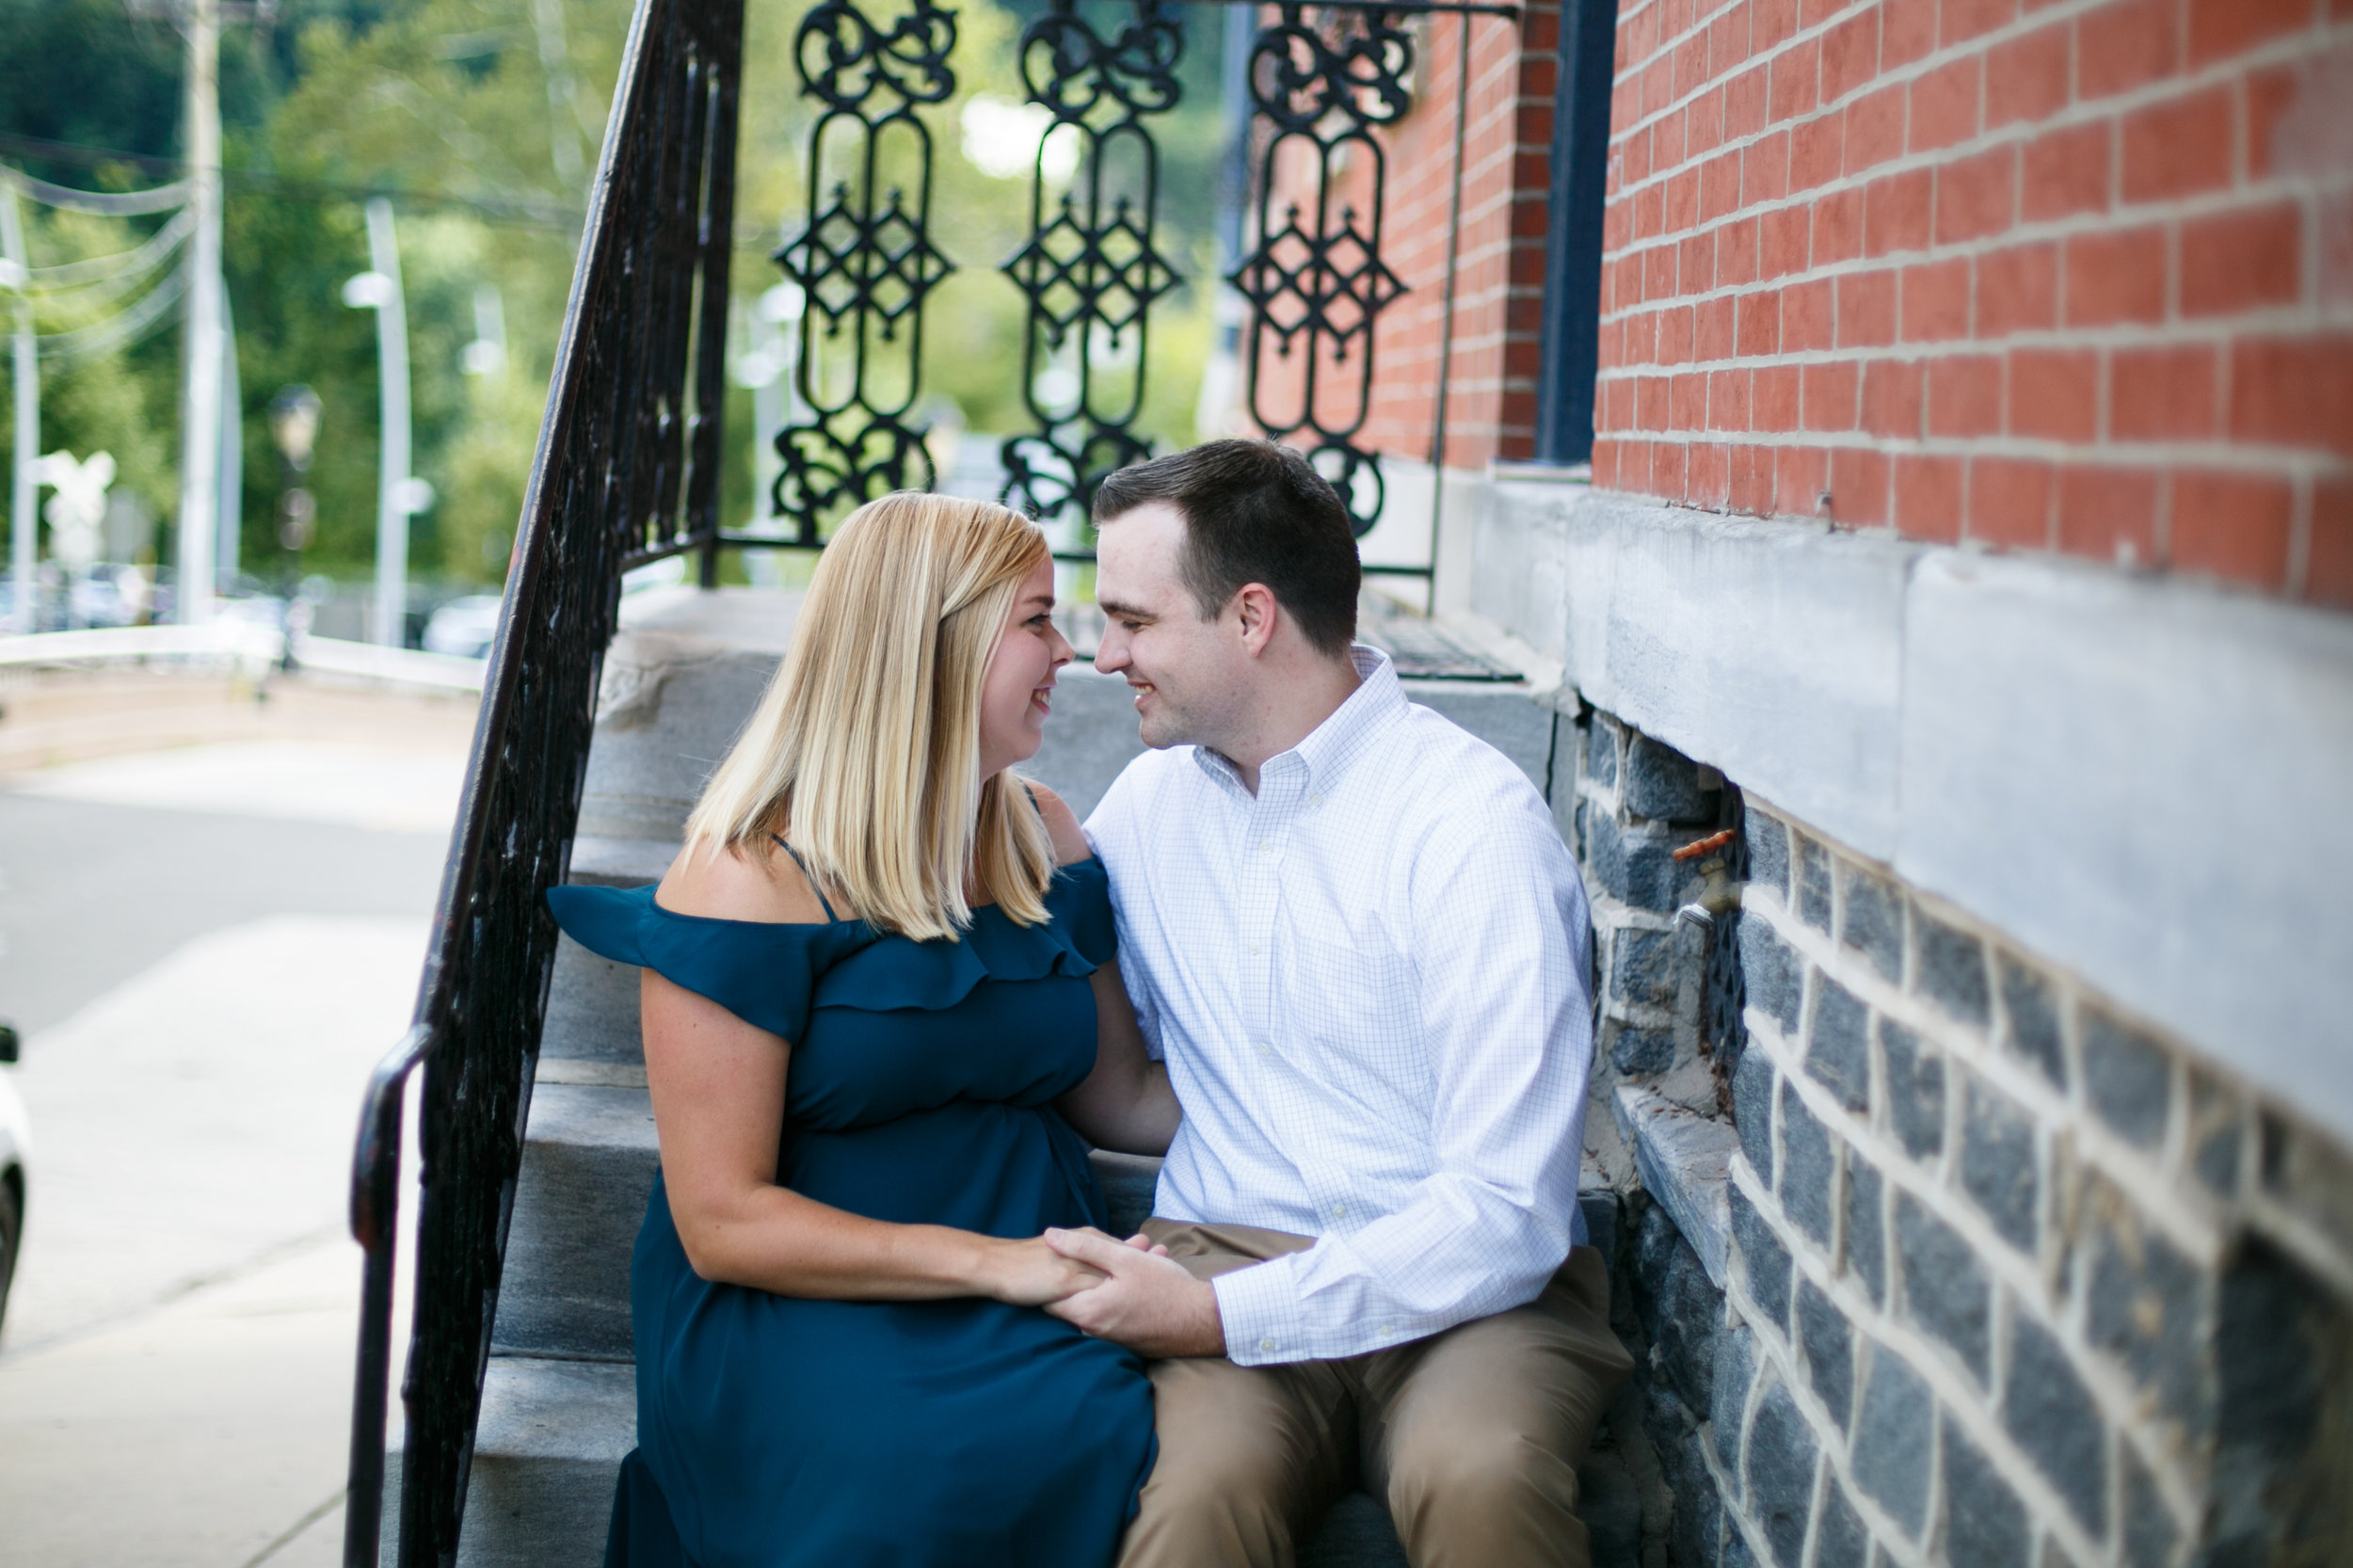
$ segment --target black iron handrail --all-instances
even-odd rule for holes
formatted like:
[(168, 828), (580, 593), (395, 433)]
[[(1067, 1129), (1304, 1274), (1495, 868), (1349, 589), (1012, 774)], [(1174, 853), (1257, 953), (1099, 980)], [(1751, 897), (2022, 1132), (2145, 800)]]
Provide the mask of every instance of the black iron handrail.
[(621, 572), (643, 562), (698, 550), (706, 584), (716, 577), (723, 352), (730, 245), (743, 0), (639, 0), (632, 19), (513, 560), (412, 1027), (369, 1084), (355, 1157), (351, 1224), (366, 1254), (344, 1556), (346, 1568), (375, 1568), (381, 1528), (402, 1100), (413, 1073), (423, 1068), (416, 1288), (407, 1370), (397, 1552), (402, 1566), (454, 1562), (556, 933), (542, 900), (565, 875), (589, 747), (601, 656), (615, 629)]

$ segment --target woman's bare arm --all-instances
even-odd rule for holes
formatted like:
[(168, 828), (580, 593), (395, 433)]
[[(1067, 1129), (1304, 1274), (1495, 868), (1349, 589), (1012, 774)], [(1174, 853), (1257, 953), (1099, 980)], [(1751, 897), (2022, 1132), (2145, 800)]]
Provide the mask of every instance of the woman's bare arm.
[[(1098, 1021), (1096, 1062), (1091, 1076), (1055, 1102), (1058, 1112), (1092, 1144), (1124, 1153), (1164, 1155), (1182, 1117), (1163, 1064), (1149, 1057), (1115, 958), (1098, 967), (1092, 977)], [(1068, 805), (1042, 786), (1032, 786), (1061, 865), (1085, 859), (1092, 853)]]
[[(691, 1265), (700, 1277), (790, 1296), (846, 1300), (912, 1300), (979, 1295), (1027, 1305), (1054, 1302), (1102, 1278), (1099, 1272), (1062, 1258), (1037, 1240), (1008, 1240), (942, 1226), (894, 1224), (856, 1216), (791, 1192), (775, 1182), (792, 1048), (786, 1041), (648, 969), (640, 981), (645, 1057), (672, 1219)], [(724, 919), (805, 924), (824, 918), (798, 872), (779, 854), (772, 857), (724, 854), (673, 866), (656, 897), (673, 912)]]

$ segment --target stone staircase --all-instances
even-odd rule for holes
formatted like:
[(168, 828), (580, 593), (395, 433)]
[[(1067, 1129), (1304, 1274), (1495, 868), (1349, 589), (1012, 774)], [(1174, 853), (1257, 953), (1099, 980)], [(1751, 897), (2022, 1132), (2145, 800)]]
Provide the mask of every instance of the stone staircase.
[[(594, 1568), (601, 1560), (616, 1468), (634, 1441), (635, 1413), (628, 1278), (632, 1247), (656, 1168), (656, 1144), (639, 1040), (636, 970), (598, 958), (566, 939), (555, 963), (474, 1452), (459, 1560), (466, 1568)], [(694, 796), (750, 711), (785, 645), (796, 600), (757, 591), (664, 589), (632, 597), (609, 655), (570, 875), (575, 883), (634, 887), (658, 878), (670, 860)], [(1046, 749), (1027, 770), (1060, 791), (1082, 817), (1139, 746), (1125, 684), (1080, 666), (1064, 673)], [(1549, 760), (1551, 714), (1508, 690), (1431, 688), (1415, 694), (1491, 739), (1543, 780)], [(1585, 1467), (1585, 1511), (1598, 1566), (1629, 1568), (1640, 1560), (1641, 1517), (1633, 1480), (1606, 1441)], [(1382, 1505), (1359, 1492), (1337, 1506), (1301, 1559), (1305, 1568), (1403, 1568), (1405, 1559)], [(1097, 1154), (1115, 1227), (1129, 1230), (1149, 1212), (1158, 1160)], [(1597, 1240), (1616, 1234), (1615, 1194), (1588, 1194), (1587, 1220)]]

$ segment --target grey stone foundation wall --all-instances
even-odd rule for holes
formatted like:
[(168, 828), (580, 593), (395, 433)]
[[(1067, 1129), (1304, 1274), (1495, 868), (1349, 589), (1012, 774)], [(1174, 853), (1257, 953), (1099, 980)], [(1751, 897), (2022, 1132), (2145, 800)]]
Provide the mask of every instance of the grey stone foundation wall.
[[(1824, 1568), (2353, 1563), (2353, 1162), (2345, 1148), (2185, 1049), (2119, 999), (2103, 996), (1697, 763), (1597, 711), (1562, 712), (1550, 771), (1556, 815), (1584, 871), (1594, 911), (1598, 1057), (1588, 1142), (1625, 1200), (1616, 1266), (1639, 1371), (1610, 1423), (1644, 1500), (1646, 1561), (1679, 1568)], [(1748, 872), (1739, 915), (1715, 936), (1673, 916), (1700, 883), (1671, 853), (1722, 823), (1741, 826)], [(1708, 1040), (1705, 982), (1710, 940), (1736, 942), (1745, 1002), (1737, 1036)]]

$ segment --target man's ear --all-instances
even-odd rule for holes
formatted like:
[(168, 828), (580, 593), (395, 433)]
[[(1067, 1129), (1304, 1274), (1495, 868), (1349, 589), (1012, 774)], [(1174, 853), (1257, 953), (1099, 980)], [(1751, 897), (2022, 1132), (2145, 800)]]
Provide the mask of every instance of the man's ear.
[(1279, 604), (1271, 589), (1261, 584), (1250, 583), (1238, 589), (1230, 603), (1234, 611), (1245, 651), (1254, 657), (1261, 652), (1273, 637), (1281, 613)]

